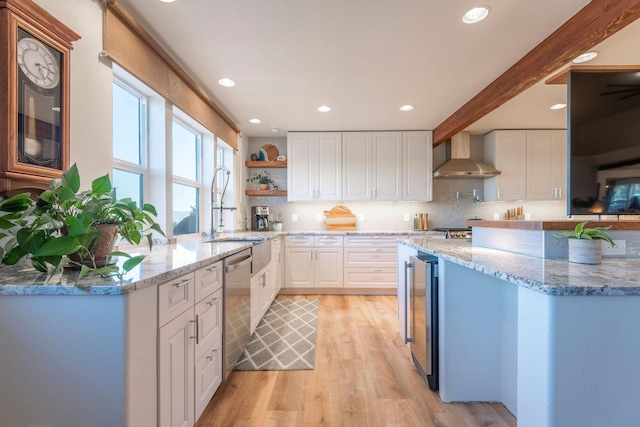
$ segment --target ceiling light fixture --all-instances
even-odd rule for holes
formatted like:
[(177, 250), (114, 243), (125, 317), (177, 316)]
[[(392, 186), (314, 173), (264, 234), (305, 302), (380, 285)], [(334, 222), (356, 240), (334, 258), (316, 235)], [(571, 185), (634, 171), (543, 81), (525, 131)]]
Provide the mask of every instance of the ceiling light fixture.
[(562, 109), (566, 107), (568, 105), (564, 103), (559, 103), (551, 106), (550, 109), (555, 110)]
[(229, 78), (222, 78), (218, 80), (218, 82), (219, 84), (226, 87), (231, 87), (235, 86), (236, 82), (233, 80)]
[(170, 3), (176, 1), (174, 0), (160, 0), (161, 2)]
[(259, 124), (263, 122), (259, 119), (257, 118), (253, 118), (248, 121), (253, 124)]
[(411, 105), (407, 104), (400, 107), (400, 110), (404, 112), (410, 111), (414, 109), (415, 108)]
[(593, 51), (589, 52), (587, 52), (582, 54), (575, 58), (572, 62), (577, 64), (586, 62), (591, 60), (595, 58), (598, 54), (597, 52)]
[(321, 105), (323, 106), (318, 107), (318, 111), (323, 112), (327, 112), (331, 111), (331, 107), (330, 107), (326, 105)]
[(269, 130), (273, 133), (275, 133), (279, 132), (279, 129), (278, 128), (272, 128)]
[(462, 21), (467, 24), (473, 24), (481, 21), (485, 19), (489, 15), (490, 9), (488, 6), (479, 6), (473, 8), (465, 13), (462, 18)]

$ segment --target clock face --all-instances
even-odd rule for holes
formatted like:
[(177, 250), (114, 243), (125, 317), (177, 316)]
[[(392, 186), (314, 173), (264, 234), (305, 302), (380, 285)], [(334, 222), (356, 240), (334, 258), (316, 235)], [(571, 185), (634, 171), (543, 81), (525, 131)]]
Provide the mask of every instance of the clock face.
[(56, 87), (59, 83), (60, 79), (60, 69), (57, 61), (48, 47), (40, 41), (30, 37), (24, 37), (19, 40), (17, 47), (18, 63), (22, 71), (30, 81), (42, 88), (49, 89)]

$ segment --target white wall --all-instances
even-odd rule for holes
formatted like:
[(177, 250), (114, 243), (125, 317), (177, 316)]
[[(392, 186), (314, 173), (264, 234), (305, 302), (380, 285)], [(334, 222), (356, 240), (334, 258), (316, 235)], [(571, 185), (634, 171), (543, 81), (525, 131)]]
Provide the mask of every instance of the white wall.
[(83, 188), (87, 188), (93, 179), (111, 172), (112, 166), (112, 73), (109, 61), (102, 62), (98, 55), (102, 48), (102, 22), (103, 14), (101, 2), (97, 0), (36, 0), (34, 1), (82, 37), (75, 42), (71, 53), (70, 142), (70, 164), (77, 163), (81, 175)]

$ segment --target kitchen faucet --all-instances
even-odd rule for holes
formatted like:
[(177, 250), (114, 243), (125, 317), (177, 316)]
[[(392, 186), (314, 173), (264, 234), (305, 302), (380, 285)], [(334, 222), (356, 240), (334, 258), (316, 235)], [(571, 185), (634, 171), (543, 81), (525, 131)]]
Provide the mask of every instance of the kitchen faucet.
[[(211, 238), (215, 238), (214, 217), (215, 209), (219, 209), (218, 222), (218, 232), (222, 232), (224, 230), (223, 223), (223, 210), (230, 210), (232, 211), (236, 209), (235, 207), (223, 207), (223, 201), (230, 178), (231, 171), (224, 166), (219, 166), (214, 170), (212, 179), (210, 195), (211, 195), (211, 219), (210, 232)], [(218, 206), (215, 205), (215, 188), (216, 178), (219, 171), (224, 171), (226, 176), (226, 181), (224, 184), (223, 190), (220, 198), (220, 202)]]

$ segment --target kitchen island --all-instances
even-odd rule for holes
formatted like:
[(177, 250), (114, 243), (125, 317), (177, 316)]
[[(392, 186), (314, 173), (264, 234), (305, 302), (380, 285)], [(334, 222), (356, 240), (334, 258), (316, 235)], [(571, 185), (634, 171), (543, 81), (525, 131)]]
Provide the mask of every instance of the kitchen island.
[(561, 260), (544, 259), (474, 246), (469, 242), (423, 239), (410, 239), (401, 242), (401, 246), (436, 255), (439, 259), (440, 396), (444, 402), (467, 401), (500, 401), (517, 417), (519, 426), (634, 426), (640, 418), (640, 373), (638, 358), (640, 351), (640, 266), (637, 259), (605, 259), (601, 265), (580, 265)]

